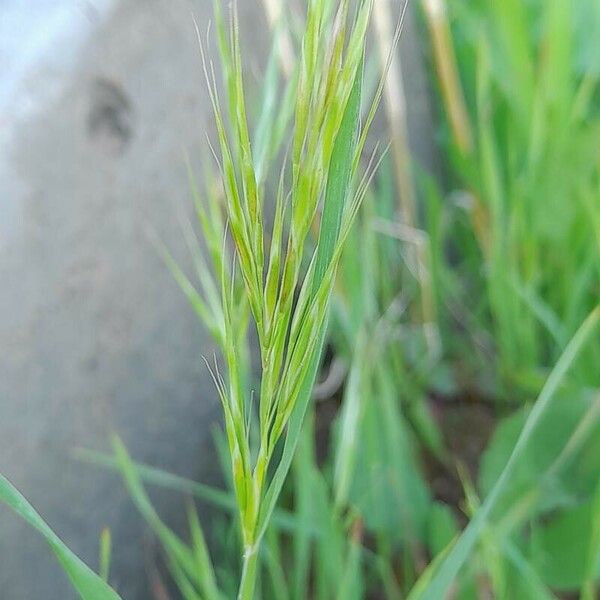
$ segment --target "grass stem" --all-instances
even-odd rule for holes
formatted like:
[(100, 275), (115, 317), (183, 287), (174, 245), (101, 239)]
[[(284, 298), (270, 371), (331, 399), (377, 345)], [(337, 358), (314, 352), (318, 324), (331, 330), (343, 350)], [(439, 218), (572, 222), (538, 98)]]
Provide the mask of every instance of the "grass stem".
[(247, 546), (245, 549), (243, 559), (243, 567), (238, 596), (238, 600), (253, 600), (256, 583), (256, 579), (258, 558), (258, 549), (256, 545), (252, 546)]
[(448, 19), (445, 0), (422, 0), (424, 12), (432, 43), (433, 56), (443, 100), (447, 111), (455, 142), (462, 155), (469, 155), (473, 150), (473, 136), (458, 72)]

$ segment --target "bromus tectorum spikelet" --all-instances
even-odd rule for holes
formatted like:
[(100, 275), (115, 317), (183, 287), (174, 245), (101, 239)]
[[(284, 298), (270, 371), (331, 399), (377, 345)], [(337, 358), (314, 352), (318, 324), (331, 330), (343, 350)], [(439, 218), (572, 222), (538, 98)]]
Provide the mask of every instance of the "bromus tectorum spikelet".
[[(299, 62), (289, 84), (296, 86), (289, 151), (290, 161), (281, 168), (280, 181), (274, 204), (274, 220), (267, 251), (266, 247), (265, 192), (262, 158), (259, 174), (248, 126), (236, 12), (234, 7), (228, 36), (217, 8), (217, 23), (227, 100), (227, 115), (220, 105), (212, 64), (202, 57), (216, 124), (220, 155), (218, 162), (222, 181), (227, 230), (234, 246), (234, 259), (226, 259), (226, 243), (217, 250), (221, 296), (220, 306), (191, 292), (198, 311), (215, 317), (214, 331), (220, 339), (228, 372), (228, 382), (213, 372), (223, 407), (234, 487), (239, 510), (244, 561), (239, 598), (253, 598), (258, 549), (291, 463), (318, 366), (324, 336), (329, 298), (341, 250), (365, 191), (369, 176), (357, 185), (353, 183), (376, 102), (362, 127), (360, 123), (361, 81), (365, 39), (373, 0), (360, 1), (351, 17), (349, 0), (343, 0), (335, 6), (323, 0), (309, 1)], [(252, 415), (252, 393), (247, 391), (242, 355), (249, 313), (254, 321), (261, 358), (261, 377), (256, 420)], [(306, 240), (322, 202), (317, 246), (307, 255)], [(225, 237), (225, 227), (204, 226), (209, 246), (214, 250), (218, 230)], [(208, 283), (205, 295), (212, 290), (210, 277), (202, 276)]]

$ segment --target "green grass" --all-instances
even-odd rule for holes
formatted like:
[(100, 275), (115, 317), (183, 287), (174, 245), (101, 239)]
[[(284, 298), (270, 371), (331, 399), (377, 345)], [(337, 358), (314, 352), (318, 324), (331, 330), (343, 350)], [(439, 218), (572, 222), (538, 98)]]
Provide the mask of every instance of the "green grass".
[(49, 527), (30, 504), (6, 478), (0, 476), (0, 500), (10, 508), (41, 535), (48, 544), (68, 577), (72, 585), (82, 600), (119, 600), (120, 596), (113, 590), (109, 586), (101, 577), (97, 575), (72, 552)]
[[(441, 311), (446, 308), (446, 320), (459, 319), (473, 339), (488, 337), (474, 351), (482, 357), (472, 365), (498, 381), (498, 396), (513, 396), (525, 400), (536, 394), (567, 342), (599, 299), (600, 279), (597, 196), (600, 162), (594, 149), (600, 130), (597, 96), (597, 75), (585, 57), (597, 47), (598, 6), (581, 2), (464, 2), (453, 0), (447, 3), (463, 92), (445, 93), (445, 104), (448, 121), (444, 147), (451, 162), (450, 176), (457, 200), (445, 202), (436, 244), (445, 273), (439, 285)], [(600, 346), (597, 340), (587, 346), (577, 372), (582, 385), (598, 386)], [(467, 122), (457, 127), (454, 106), (464, 104)], [(471, 145), (465, 145), (457, 131), (467, 129)], [(491, 370), (486, 364), (489, 352), (494, 356)], [(453, 264), (448, 264), (448, 247), (452, 248)], [(449, 61), (438, 56), (436, 64)]]

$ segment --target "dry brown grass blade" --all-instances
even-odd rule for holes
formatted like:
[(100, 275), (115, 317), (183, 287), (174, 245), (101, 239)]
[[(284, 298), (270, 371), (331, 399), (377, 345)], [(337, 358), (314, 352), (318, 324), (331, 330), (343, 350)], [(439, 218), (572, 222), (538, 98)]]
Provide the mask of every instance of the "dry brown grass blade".
[[(398, 190), (401, 225), (411, 230), (416, 230), (416, 195), (412, 170), (406, 107), (406, 100), (402, 70), (401, 57), (395, 42), (397, 38), (392, 29), (393, 18), (389, 0), (375, 0), (373, 7), (373, 22), (375, 30), (380, 61), (385, 74), (384, 90), (385, 108), (391, 135), (392, 156), (394, 163), (394, 171)], [(439, 346), (439, 337), (437, 333), (435, 306), (429, 268), (429, 243), (427, 235), (423, 232), (419, 237), (419, 243), (407, 247), (406, 258), (410, 268), (419, 282), (421, 290), (420, 299), (421, 303), (420, 310), (413, 311), (414, 321), (422, 321), (425, 336), (430, 352), (435, 355)], [(408, 6), (408, 0), (405, 0), (401, 15), (401, 24)]]
[(385, 109), (391, 132), (391, 144), (395, 170), (399, 191), (399, 206), (403, 224), (413, 227), (415, 223), (416, 199), (411, 164), (406, 109), (406, 101), (400, 55), (394, 45), (394, 32), (391, 25), (394, 21), (388, 0), (375, 0), (373, 7), (373, 22), (376, 33), (378, 50), (382, 67), (385, 68), (389, 60), (389, 67), (386, 74), (384, 90)]
[(446, 5), (444, 0), (421, 0), (432, 42), (433, 57), (443, 98), (456, 144), (462, 154), (467, 155), (473, 151), (473, 134), (458, 73), (457, 65), (448, 22)]
[(282, 0), (263, 0), (264, 8), (271, 30), (278, 35), (278, 51), (281, 68), (285, 76), (289, 79), (292, 75), (296, 61), (295, 53), (290, 35), (288, 29), (280, 26), (282, 17), (283, 9)]
[[(475, 151), (473, 130), (468, 114), (464, 94), (460, 80), (452, 39), (445, 0), (422, 0), (425, 17), (430, 34), (434, 62), (443, 102), (452, 133), (454, 142), (460, 153), (466, 158)], [(489, 246), (489, 216), (481, 200), (474, 192), (470, 190), (473, 201), (472, 216), (473, 226), (482, 250), (487, 253)]]

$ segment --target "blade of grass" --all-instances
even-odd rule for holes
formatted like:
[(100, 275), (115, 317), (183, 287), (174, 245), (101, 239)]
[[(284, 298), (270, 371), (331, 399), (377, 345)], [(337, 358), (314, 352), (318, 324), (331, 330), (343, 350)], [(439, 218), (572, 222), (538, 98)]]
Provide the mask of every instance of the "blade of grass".
[(290, 600), (290, 595), (285, 575), (285, 565), (281, 551), (278, 534), (275, 528), (270, 528), (265, 537), (265, 542), (263, 549), (264, 562), (270, 577), (271, 585), (273, 596), (273, 600)]
[(161, 541), (168, 558), (168, 563), (174, 577), (178, 579), (178, 587), (187, 589), (190, 597), (196, 596), (200, 598), (199, 591), (204, 585), (198, 579), (199, 575), (195, 556), (188, 546), (163, 522), (152, 505), (127, 451), (123, 443), (118, 436), (113, 435), (112, 444), (116, 460), (126, 486), (132, 499), (139, 511)]
[(308, 412), (295, 455), (292, 468), (294, 487), (294, 500), (295, 512), (298, 516), (300, 527), (293, 537), (293, 549), (294, 555), (292, 583), (293, 599), (302, 600), (308, 596), (312, 539), (309, 532), (313, 517), (314, 503), (311, 476), (311, 468), (314, 434), (314, 420), (313, 411)]
[(597, 574), (600, 572), (600, 479), (595, 492), (593, 503), (592, 524), (592, 533), (590, 537), (590, 543), (586, 567), (586, 581), (581, 591), (580, 600), (593, 600), (597, 598), (598, 580)]
[[(157, 486), (186, 494), (190, 494), (215, 506), (227, 511), (234, 511), (236, 507), (235, 499), (231, 493), (200, 483), (148, 465), (136, 462), (132, 462), (138, 477), (147, 483)], [(112, 455), (98, 452), (83, 448), (77, 448), (74, 452), (75, 458), (90, 464), (115, 471), (120, 473), (120, 467), (116, 458)]]
[(209, 554), (208, 549), (200, 523), (196, 509), (192, 502), (190, 501), (187, 508), (189, 528), (191, 533), (192, 545), (196, 561), (198, 577), (199, 582), (202, 589), (203, 595), (206, 600), (218, 600), (222, 597), (218, 589), (214, 569)]
[(347, 554), (343, 568), (337, 596), (338, 600), (358, 600), (364, 596), (364, 586), (362, 580), (362, 560), (363, 556), (362, 549), (362, 524), (359, 518), (352, 527), (351, 538), (348, 544)]
[(498, 500), (508, 483), (518, 461), (543, 415), (547, 410), (566, 375), (575, 360), (596, 328), (600, 319), (600, 304), (591, 312), (569, 343), (547, 380), (526, 421), (507, 463), (494, 486), (482, 505), (443, 561), (437, 565), (431, 565), (422, 577), (428, 582), (424, 587), (417, 585), (409, 597), (410, 600), (437, 598), (444, 598), (457, 574), (469, 556)]
[[(151, 485), (194, 496), (199, 499), (234, 515), (237, 511), (237, 504), (233, 493), (191, 480), (148, 465), (132, 461), (132, 464), (141, 480)], [(99, 467), (109, 469), (116, 472), (120, 472), (120, 467), (114, 456), (80, 448), (75, 450), (75, 455), (78, 459)], [(276, 508), (273, 514), (272, 523), (281, 530), (291, 532), (300, 527), (296, 516), (280, 508)], [(311, 535), (318, 533), (313, 529)]]
[(99, 575), (103, 581), (108, 582), (110, 569), (112, 550), (112, 539), (110, 530), (107, 528), (103, 528), (100, 538), (100, 545)]
[(343, 402), (340, 417), (338, 442), (335, 454), (334, 469), (335, 502), (338, 508), (343, 507), (348, 499), (348, 493), (352, 480), (356, 461), (357, 445), (357, 438), (360, 433), (359, 425), (362, 421), (366, 387), (364, 383), (369, 365), (367, 352), (371, 350), (367, 341), (367, 337), (364, 332), (357, 337), (357, 344), (345, 388)]
[(70, 580), (71, 584), (78, 593), (82, 600), (120, 600), (120, 596), (99, 576), (94, 572), (64, 544), (17, 489), (4, 477), (0, 474), (0, 501), (6, 504), (31, 526), (41, 534), (49, 545)]

